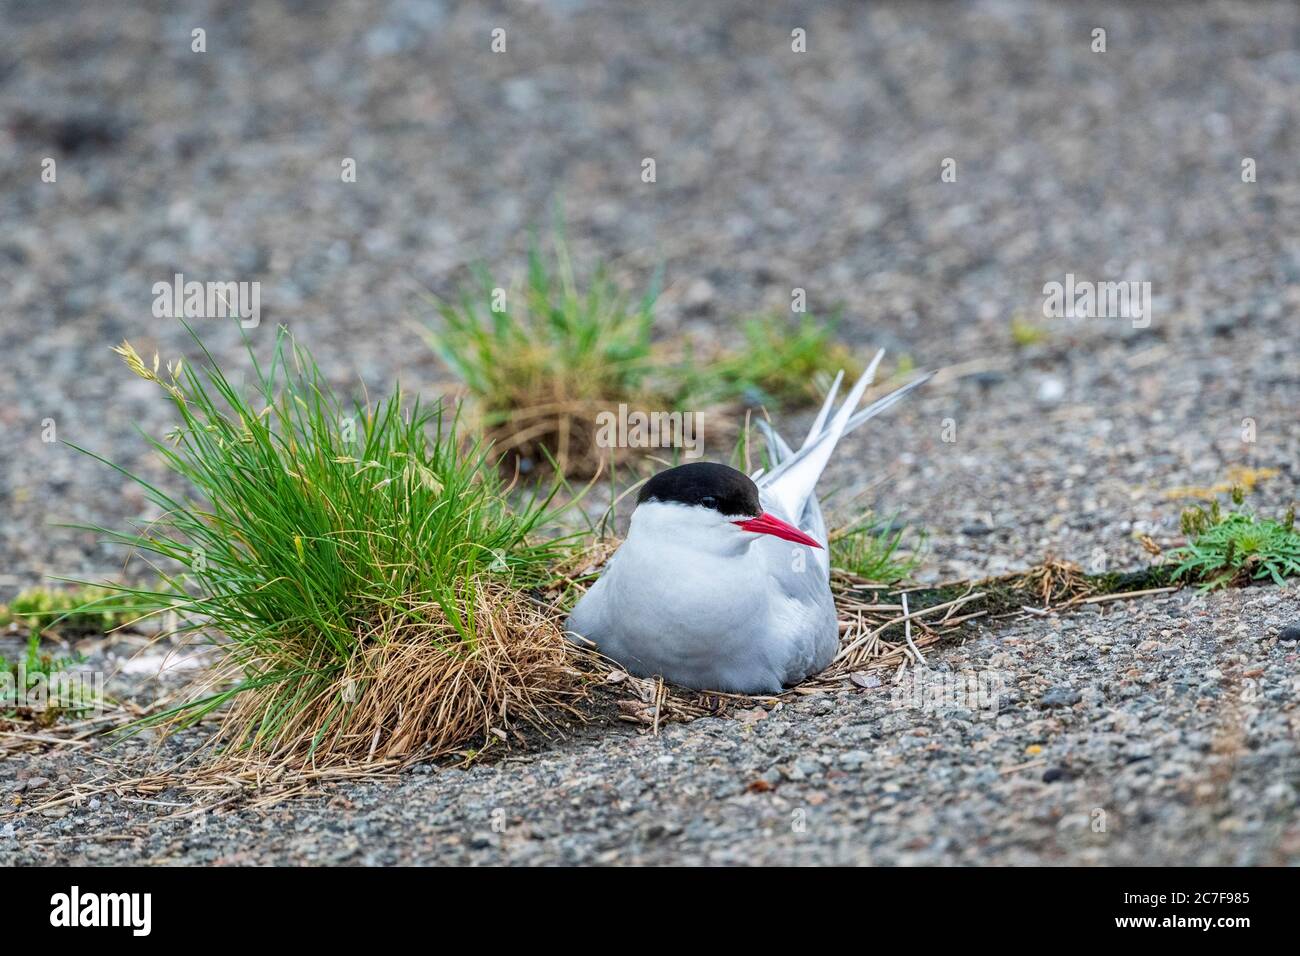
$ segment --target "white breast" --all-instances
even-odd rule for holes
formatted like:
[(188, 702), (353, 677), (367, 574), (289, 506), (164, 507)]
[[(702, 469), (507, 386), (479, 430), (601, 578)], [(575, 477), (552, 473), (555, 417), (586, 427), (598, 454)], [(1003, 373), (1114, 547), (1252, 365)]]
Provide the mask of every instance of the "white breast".
[(700, 509), (649, 502), (637, 508), (628, 537), (601, 578), (575, 607), (567, 628), (596, 643), (600, 651), (641, 677), (657, 675), (688, 687), (747, 693), (774, 693), (828, 664), (837, 643), (837, 631), (825, 568), (815, 557), (819, 551), (767, 536), (754, 536), (716, 527), (699, 518)]

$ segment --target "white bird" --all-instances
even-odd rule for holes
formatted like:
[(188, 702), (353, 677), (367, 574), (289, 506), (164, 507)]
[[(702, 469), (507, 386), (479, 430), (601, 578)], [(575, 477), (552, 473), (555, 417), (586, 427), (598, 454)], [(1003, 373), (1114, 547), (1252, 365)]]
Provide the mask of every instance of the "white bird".
[(566, 627), (571, 639), (584, 639), (634, 675), (659, 677), (688, 688), (743, 693), (776, 693), (828, 667), (839, 647), (837, 617), (830, 588), (827, 528), (813, 489), (839, 439), (886, 409), (929, 378), (928, 374), (857, 411), (883, 354), (881, 350), (832, 416), (843, 372), (837, 376), (802, 446), (796, 452), (762, 421), (773, 469), (750, 476), (723, 464), (693, 462), (660, 472), (642, 486), (627, 536), (600, 577), (574, 607)]

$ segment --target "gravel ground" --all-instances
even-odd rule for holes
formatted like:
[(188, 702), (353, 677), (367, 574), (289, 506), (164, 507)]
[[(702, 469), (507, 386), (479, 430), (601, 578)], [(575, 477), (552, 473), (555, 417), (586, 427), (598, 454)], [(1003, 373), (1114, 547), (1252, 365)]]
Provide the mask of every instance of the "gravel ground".
[[(1300, 449), (1300, 245), (1293, 227), (1300, 218), (1300, 8), (1290, 4), (814, 4), (679, 4), (352, 2), (318, 12), (308, 4), (104, 3), (69, 11), (13, 0), (0, 11), (0, 346), (12, 359), (0, 383), (0, 599), (47, 576), (117, 573), (122, 557), (53, 522), (119, 524), (145, 512), (138, 493), (42, 431), (158, 475), (134, 429), (167, 426), (166, 406), (107, 350), (127, 337), (143, 352), (194, 353), (175, 321), (151, 317), (152, 284), (172, 277), (261, 281), (263, 315), (254, 346), (288, 324), (342, 386), (438, 388), (445, 375), (412, 331), (425, 313), (418, 290), (451, 291), (474, 260), (517, 265), (531, 227), (561, 201), (578, 258), (602, 255), (632, 288), (664, 265), (661, 331), (726, 337), (744, 311), (788, 307), (792, 287), (805, 288), (814, 311), (842, 310), (844, 336), (864, 351), (880, 343), (945, 373), (915, 401), (847, 442), (826, 483), (930, 530), (929, 578), (976, 576), (1029, 565), (1049, 552), (1093, 568), (1141, 565), (1140, 533), (1166, 547), (1178, 541), (1176, 487), (1224, 482), (1234, 466), (1275, 469), (1251, 500), (1266, 512), (1294, 500)], [(883, 687), (802, 700), (758, 720), (696, 721), (653, 738), (608, 726), (516, 761), (337, 787), (328, 798), (177, 823), (151, 823), (161, 808), (111, 801), (58, 816), (0, 815), (0, 861), (264, 861), (1277, 862), (1298, 860), (1295, 646), (1275, 636), (1300, 618), (1293, 587), (1204, 596), (1182, 594), (1065, 618), (1001, 622), (931, 661), (954, 674), (1004, 673), (1006, 691), (995, 717), (908, 707)], [(1043, 319), (1043, 284), (1079, 279), (1151, 281), (1153, 319)], [(37, 792), (99, 772), (100, 744), (71, 753), (12, 757), (0, 766), (0, 783)], [(236, 330), (212, 321), (201, 330), (222, 362), (239, 363)], [(1044, 341), (1015, 346), (1012, 318), (1041, 324)], [(489, 52), (490, 30), (507, 29), (507, 53)], [(808, 53), (790, 52), (792, 28), (807, 29)], [(192, 28), (206, 29), (208, 53), (190, 52)], [(642, 158), (656, 158), (658, 182), (640, 182)], [(43, 158), (57, 160), (57, 183), (39, 181)], [(342, 158), (357, 160), (357, 182), (340, 182)], [(1107, 53), (1088, 48), (1096, 26), (1107, 29)], [(944, 158), (956, 160), (957, 182), (939, 181)], [(1258, 182), (1241, 182), (1244, 157), (1255, 160)], [(136, 674), (129, 693), (157, 692)]]
[[(962, 647), (938, 656), (926, 683), (821, 695), (735, 717), (668, 725), (658, 737), (612, 726), (594, 727), (554, 749), (462, 770), (418, 766), (392, 781), (351, 783), (265, 811), (220, 812), (174, 819), (194, 798), (180, 791), (157, 794), (150, 805), (111, 796), (0, 820), (0, 863), (499, 863), (928, 864), (939, 863), (1276, 864), (1300, 861), (1296, 692), (1297, 645), (1276, 635), (1295, 615), (1294, 597), (1267, 588), (1209, 596), (1187, 594), (975, 632)], [(24, 769), (0, 768), (0, 780), (32, 804), (100, 771), (80, 752)]]

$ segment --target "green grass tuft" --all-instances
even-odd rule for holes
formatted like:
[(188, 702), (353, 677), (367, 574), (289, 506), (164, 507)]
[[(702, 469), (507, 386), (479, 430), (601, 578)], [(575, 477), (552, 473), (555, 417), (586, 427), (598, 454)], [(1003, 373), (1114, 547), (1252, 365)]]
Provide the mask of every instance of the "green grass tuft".
[(461, 291), (457, 301), (440, 303), (441, 326), (426, 331), (430, 345), (451, 370), (461, 378), (480, 406), (490, 436), (500, 449), (537, 462), (548, 454), (557, 456), (567, 472), (570, 461), (583, 462), (595, 456), (593, 419), (596, 409), (640, 398), (651, 371), (651, 329), (658, 282), (637, 302), (630, 301), (599, 265), (585, 285), (578, 283), (564, 237), (557, 232), (549, 258), (535, 243), (530, 251), (525, 281), (512, 287), (479, 269), (476, 284)]
[(693, 402), (716, 402), (740, 399), (751, 405), (794, 406), (814, 404), (822, 400), (835, 373), (843, 369), (850, 382), (860, 374), (863, 366), (844, 345), (835, 340), (835, 323), (804, 315), (798, 321), (775, 315), (764, 315), (747, 320), (743, 327), (743, 342), (740, 348), (723, 354), (704, 368), (687, 365), (681, 390)]
[[(1182, 529), (1189, 543), (1170, 552), (1170, 558), (1178, 562), (1173, 578), (1199, 582), (1201, 589), (1210, 590), (1237, 584), (1269, 579), (1280, 585), (1285, 583), (1285, 578), (1300, 574), (1300, 535), (1294, 528), (1294, 510), (1289, 510), (1283, 520), (1263, 519), (1246, 510), (1224, 512), (1216, 501), (1207, 509), (1197, 506), (1186, 509), (1182, 516)], [(1232, 494), (1235, 505), (1242, 505), (1243, 493), (1235, 488)]]
[(87, 681), (61, 680), (60, 676), (71, 667), (84, 662), (82, 656), (56, 656), (40, 651), (40, 633), (34, 630), (29, 637), (25, 655), (21, 660), (11, 662), (0, 654), (0, 716), (11, 718), (19, 715), (20, 711), (16, 703), (20, 696), (24, 699), (31, 694), (33, 685), (40, 683), (42, 700), (40, 709), (30, 715), (45, 725), (53, 724), (60, 716), (84, 714), (102, 703)]
[(0, 627), (15, 623), (26, 626), (37, 636), (55, 625), (62, 631), (79, 634), (92, 633), (105, 633), (139, 618), (148, 612), (147, 606), (134, 604), (129, 597), (104, 587), (84, 586), (70, 589), (36, 587), (23, 590), (7, 605), (0, 605)]
[(534, 243), (524, 283), (509, 286), (481, 267), (455, 300), (438, 302), (439, 322), (424, 332), (433, 350), (464, 383), (481, 415), (488, 438), (526, 471), (553, 458), (561, 474), (586, 478), (619, 456), (597, 445), (596, 415), (626, 402), (631, 409), (672, 411), (695, 410), (741, 401), (752, 406), (795, 406), (819, 403), (836, 371), (855, 378), (863, 366), (835, 336), (835, 323), (811, 317), (758, 316), (743, 323), (739, 347), (698, 356), (688, 347), (667, 353), (652, 343), (653, 308), (658, 289), (658, 276), (646, 294), (636, 301), (618, 288), (599, 265), (584, 284), (578, 280), (561, 230), (557, 229), (548, 256)]
[(916, 532), (914, 545), (904, 551), (903, 540), (910, 530), (906, 527), (867, 516), (831, 534), (831, 565), (872, 582), (893, 584), (909, 576), (921, 564), (925, 538), (923, 532)]
[(366, 656), (401, 637), (409, 669), (420, 666), (419, 649), (472, 658), (482, 640), (483, 596), (494, 588), (519, 592), (543, 583), (565, 543), (534, 541), (533, 532), (547, 515), (549, 498), (534, 497), (512, 508), (486, 446), (461, 440), (453, 414), (405, 400), (400, 391), (371, 407), (345, 403), (329, 388), (310, 355), (281, 331), (268, 364), (260, 365), (250, 349), (256, 384), (248, 397), (232, 386), (206, 349), (204, 365), (148, 366), (126, 342), (118, 350), (132, 371), (159, 386), (179, 414), (180, 424), (165, 440), (146, 439), (191, 496), (178, 498), (119, 468), (142, 487), (161, 515), (132, 534), (97, 527), (111, 541), (160, 561), (160, 589), (119, 588), (138, 606), (177, 611), (183, 631), (206, 629), (223, 634), (235, 683), (165, 715), (182, 721), (200, 716), (234, 697), (249, 696), (232, 743), (257, 742), (271, 749), (297, 746), (304, 731), (346, 741), (350, 713), (364, 702), (357, 687), (393, 663)]

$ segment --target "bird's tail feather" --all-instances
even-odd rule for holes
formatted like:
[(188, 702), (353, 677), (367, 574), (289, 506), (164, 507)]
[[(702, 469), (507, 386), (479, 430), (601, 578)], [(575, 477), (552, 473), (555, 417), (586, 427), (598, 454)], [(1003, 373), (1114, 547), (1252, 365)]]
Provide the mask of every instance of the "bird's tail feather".
[(820, 520), (820, 509), (816, 507), (815, 485), (839, 439), (892, 406), (908, 393), (928, 380), (932, 373), (925, 375), (877, 400), (862, 410), (857, 408), (864, 390), (871, 384), (883, 353), (881, 349), (832, 417), (831, 413), (843, 373), (837, 376), (802, 446), (796, 452), (765, 422), (759, 422), (759, 427), (768, 442), (774, 467), (756, 479), (760, 489), (790, 517), (802, 519), (811, 502)]
[(916, 379), (877, 400), (870, 405), (854, 414), (850, 419), (841, 437), (850, 433), (872, 418), (887, 410), (916, 388), (928, 381), (934, 376), (935, 372), (928, 372), (923, 374)]

